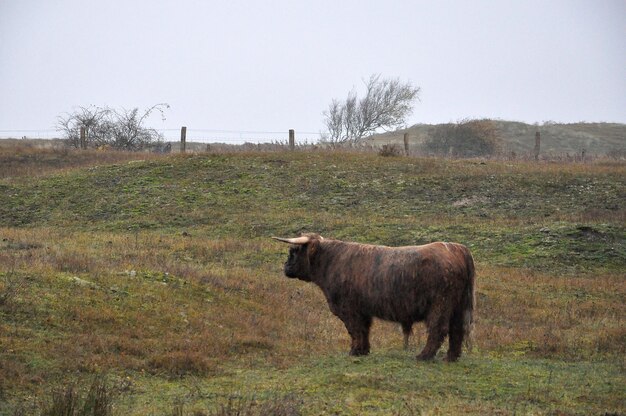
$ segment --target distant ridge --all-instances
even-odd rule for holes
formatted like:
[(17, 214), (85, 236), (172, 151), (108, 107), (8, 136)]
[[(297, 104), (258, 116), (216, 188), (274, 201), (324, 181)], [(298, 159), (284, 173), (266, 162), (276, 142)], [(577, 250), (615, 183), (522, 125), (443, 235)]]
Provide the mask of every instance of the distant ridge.
[[(514, 152), (521, 154), (531, 152), (534, 146), (536, 130), (541, 133), (541, 153), (561, 154), (568, 153), (578, 153), (584, 150), (590, 154), (605, 154), (610, 151), (619, 150), (626, 151), (626, 124), (616, 123), (588, 123), (584, 122), (565, 124), (548, 122), (540, 125), (527, 124), (522, 122), (495, 120), (491, 120), (496, 125), (504, 144), (504, 153)], [(409, 140), (411, 144), (420, 146), (431, 135), (438, 125), (428, 124), (417, 124), (408, 128), (386, 133), (373, 135), (365, 140), (372, 144), (379, 145), (393, 143), (402, 144), (404, 132), (409, 132)]]

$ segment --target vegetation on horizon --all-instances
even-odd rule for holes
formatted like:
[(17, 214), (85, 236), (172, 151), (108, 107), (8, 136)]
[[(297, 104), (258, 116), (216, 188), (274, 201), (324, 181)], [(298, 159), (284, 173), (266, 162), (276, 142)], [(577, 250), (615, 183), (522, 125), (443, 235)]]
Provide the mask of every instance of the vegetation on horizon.
[[(536, 131), (541, 133), (541, 148), (540, 159), (563, 161), (581, 160), (583, 151), (587, 156), (606, 157), (624, 161), (626, 154), (626, 125), (617, 123), (561, 123), (549, 122), (530, 124), (520, 122), (492, 119), (487, 119), (494, 127), (501, 142), (501, 150), (495, 155), (533, 160), (532, 152), (534, 148)], [(445, 127), (455, 123), (447, 124), (419, 124), (392, 132), (372, 135), (365, 140), (369, 145), (378, 146), (385, 144), (402, 144), (404, 133), (408, 134), (412, 149), (414, 154), (428, 155), (429, 151), (424, 148)]]

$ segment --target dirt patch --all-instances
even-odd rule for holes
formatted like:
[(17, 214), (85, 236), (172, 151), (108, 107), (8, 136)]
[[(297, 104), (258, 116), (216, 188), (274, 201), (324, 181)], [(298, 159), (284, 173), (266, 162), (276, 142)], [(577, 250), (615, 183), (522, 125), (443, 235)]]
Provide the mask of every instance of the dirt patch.
[(456, 201), (452, 203), (452, 206), (459, 208), (472, 206), (484, 203), (487, 201), (486, 198), (482, 197), (474, 196), (470, 196), (472, 197), (465, 197)]

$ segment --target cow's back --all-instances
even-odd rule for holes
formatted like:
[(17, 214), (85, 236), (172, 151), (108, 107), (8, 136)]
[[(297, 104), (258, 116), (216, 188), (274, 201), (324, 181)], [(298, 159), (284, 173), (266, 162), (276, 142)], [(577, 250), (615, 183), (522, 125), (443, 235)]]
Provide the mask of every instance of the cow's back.
[(392, 247), (346, 243), (342, 250), (333, 256), (333, 264), (327, 270), (335, 275), (330, 278), (335, 284), (335, 300), (343, 299), (352, 305), (358, 305), (370, 314), (385, 320), (398, 321), (417, 321), (423, 319), (436, 296), (449, 295), (455, 298), (464, 285), (464, 278), (467, 274), (466, 259), (467, 248), (460, 244), (439, 242), (418, 246)]

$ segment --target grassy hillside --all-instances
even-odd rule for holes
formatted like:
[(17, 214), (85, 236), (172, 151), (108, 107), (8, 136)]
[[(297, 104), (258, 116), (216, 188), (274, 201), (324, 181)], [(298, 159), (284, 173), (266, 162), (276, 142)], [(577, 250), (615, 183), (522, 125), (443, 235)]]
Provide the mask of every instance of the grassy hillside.
[(155, 159), (160, 156), (152, 153), (123, 152), (88, 150), (79, 152), (67, 147), (57, 140), (25, 140), (3, 139), (0, 142), (0, 179), (7, 179), (28, 176), (33, 177), (75, 168), (94, 166), (147, 158)]
[[(107, 378), (114, 414), (214, 414), (221, 409), (259, 414), (271, 412), (282, 414), (600, 414), (626, 411), (626, 282), (623, 275), (626, 268), (626, 167), (623, 163), (539, 164), (379, 157), (372, 154), (311, 152), (179, 155), (62, 170), (35, 177), (14, 175), (0, 181), (0, 414), (36, 414), (47, 407), (55, 390), (70, 385), (84, 393), (95, 375)], [(372, 356), (355, 359), (347, 357), (349, 340), (343, 325), (331, 314), (318, 288), (281, 276), (287, 247), (268, 238), (272, 235), (292, 236), (302, 231), (315, 231), (334, 238), (393, 245), (452, 240), (468, 244), (478, 264), (477, 348), (456, 364), (414, 362), (415, 352), (426, 341), (423, 325), (416, 325), (410, 352), (403, 352), (399, 326), (377, 321), (372, 332)]]
[[(548, 123), (538, 126), (518, 122), (498, 120), (493, 120), (504, 143), (504, 149), (505, 153), (516, 152), (519, 156), (532, 152), (535, 144), (535, 134), (538, 130), (541, 134), (541, 154), (579, 154), (583, 149), (589, 154), (605, 155), (609, 152), (617, 150), (622, 152), (626, 151), (626, 125), (615, 123), (574, 123), (568, 124)], [(404, 133), (408, 133), (410, 142), (418, 151), (420, 144), (432, 135), (436, 125), (418, 124), (407, 129), (372, 136), (369, 140), (377, 145), (396, 143), (402, 145)]]

